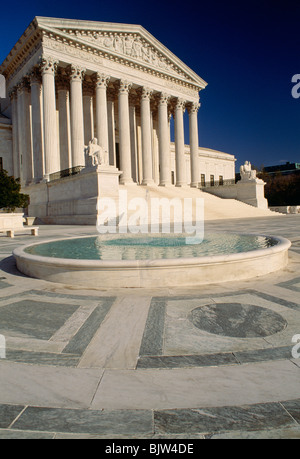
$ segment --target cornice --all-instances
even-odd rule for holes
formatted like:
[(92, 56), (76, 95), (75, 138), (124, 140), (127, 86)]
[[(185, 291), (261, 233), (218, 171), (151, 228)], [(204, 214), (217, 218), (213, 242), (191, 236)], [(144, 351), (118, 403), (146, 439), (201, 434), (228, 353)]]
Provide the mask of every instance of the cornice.
[(134, 24), (114, 23), (93, 21), (64, 19), (41, 17), (35, 17), (36, 23), (41, 29), (59, 33), (61, 32), (67, 34), (67, 36), (73, 35), (74, 36), (84, 34), (91, 42), (93, 38), (101, 41), (101, 37), (107, 38), (117, 36), (121, 36), (124, 38), (140, 38), (143, 43), (159, 54), (159, 57), (163, 57), (183, 75), (184, 73), (186, 78), (190, 78), (202, 89), (206, 88), (207, 83), (189, 67), (141, 25)]
[[(236, 159), (234, 155), (216, 150), (211, 149), (203, 147), (198, 147), (198, 152), (199, 158), (207, 158), (215, 160), (219, 159), (224, 161), (235, 162), (236, 162)], [(190, 145), (186, 145), (184, 146), (185, 152), (185, 154), (190, 154)], [(170, 142), (171, 152), (175, 153), (175, 142)]]
[(44, 48), (65, 52), (69, 49), (73, 57), (77, 52), (79, 56), (84, 55), (87, 60), (91, 57), (91, 62), (100, 61), (106, 59), (137, 70), (153, 75), (190, 90), (196, 93), (205, 88), (207, 84), (178, 58), (141, 26), (135, 25), (107, 23), (88, 21), (77, 21), (37, 17), (30, 25), (0, 67), (0, 71), (7, 79), (11, 78), (40, 46)]
[(37, 27), (35, 19), (27, 28), (23, 34), (11, 50), (7, 57), (0, 66), (0, 73), (4, 75), (7, 80), (11, 79), (16, 73), (30, 58), (41, 46), (42, 33)]
[(63, 32), (58, 32), (51, 29), (46, 30), (42, 30), (43, 41), (50, 50), (53, 45), (53, 49), (57, 49), (56, 43), (69, 47), (73, 50), (72, 55), (77, 52), (79, 56), (81, 50), (85, 53), (87, 57), (89, 54), (94, 62), (95, 58), (102, 59), (106, 59), (134, 69), (138, 70), (174, 83), (198, 92), (205, 87), (195, 83), (190, 79), (189, 81), (183, 76), (173, 73), (171, 74), (166, 70), (155, 68), (149, 63), (139, 61), (135, 59), (111, 50), (100, 47), (97, 43), (93, 43), (75, 34), (71, 35)]

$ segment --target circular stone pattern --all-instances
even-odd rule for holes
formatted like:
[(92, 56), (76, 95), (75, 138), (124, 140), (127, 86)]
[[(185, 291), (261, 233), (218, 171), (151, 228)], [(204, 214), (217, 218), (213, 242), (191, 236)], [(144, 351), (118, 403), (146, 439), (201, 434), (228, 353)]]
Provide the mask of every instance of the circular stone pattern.
[(198, 307), (191, 311), (189, 318), (193, 325), (202, 330), (216, 335), (241, 338), (250, 338), (270, 336), (283, 330), (288, 324), (282, 316), (265, 308), (252, 305), (236, 303), (220, 303)]

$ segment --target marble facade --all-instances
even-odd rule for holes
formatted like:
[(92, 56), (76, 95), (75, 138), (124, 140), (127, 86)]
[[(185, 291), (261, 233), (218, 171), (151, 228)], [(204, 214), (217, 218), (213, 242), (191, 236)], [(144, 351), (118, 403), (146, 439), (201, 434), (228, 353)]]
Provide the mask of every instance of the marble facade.
[[(14, 174), (21, 175), (23, 185), (41, 182), (60, 170), (84, 166), (84, 146), (96, 136), (100, 146), (109, 153), (109, 162), (123, 171), (119, 182), (125, 184), (135, 182), (147, 185), (154, 182), (155, 169), (159, 176), (159, 185), (171, 184), (170, 143), (170, 115), (175, 117), (176, 186), (184, 186), (187, 180), (184, 148), (183, 115), (185, 109), (189, 111), (191, 147), (191, 186), (198, 186), (198, 131), (197, 114), (199, 107), (199, 91), (205, 88), (206, 83), (144, 29), (140, 26), (43, 18), (38, 17), (32, 22), (1, 66), (1, 72), (6, 78), (8, 91), (11, 101), (11, 114), (13, 126), (18, 126), (13, 131)], [(141, 155), (137, 153), (137, 142), (141, 143)], [(158, 144), (153, 147), (155, 132)]]
[[(36, 17), (31, 23), (0, 67), (0, 73), (5, 76), (9, 104), (6, 113), (12, 119), (10, 124), (0, 124), (0, 142), (6, 141), (6, 148), (1, 150), (3, 167), (16, 177), (20, 176), (23, 192), (30, 194), (31, 200), (29, 215), (40, 217), (55, 216), (56, 211), (62, 216), (61, 200), (65, 195), (76, 196), (69, 205), (64, 198), (64, 216), (73, 215), (73, 224), (78, 220), (77, 208), (84, 209), (84, 199), (92, 199), (95, 203), (99, 197), (99, 186), (95, 185), (96, 195), (87, 182), (91, 175), (80, 173), (86, 166), (86, 152), (89, 145), (97, 145), (107, 159), (107, 165), (113, 169), (107, 176), (113, 177), (113, 194), (117, 177), (120, 185), (169, 186), (200, 188), (203, 183), (233, 181), (235, 177), (235, 156), (199, 146), (198, 129), (199, 94), (208, 84), (141, 26), (98, 22)], [(184, 124), (188, 122), (190, 145), (185, 144)], [(92, 180), (101, 181), (102, 170), (98, 168)], [(49, 195), (57, 196), (57, 201), (49, 201)], [(80, 189), (85, 190), (80, 196)]]

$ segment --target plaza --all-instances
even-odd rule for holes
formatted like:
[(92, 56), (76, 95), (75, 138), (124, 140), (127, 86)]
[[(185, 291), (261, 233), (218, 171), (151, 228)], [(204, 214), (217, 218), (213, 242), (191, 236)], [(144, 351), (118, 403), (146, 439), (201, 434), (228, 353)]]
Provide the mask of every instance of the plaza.
[[(1, 333), (6, 338), (6, 359), (0, 359), (0, 399), (1, 425), (0, 438), (143, 438), (147, 439), (258, 438), (300, 438), (299, 359), (293, 357), (293, 337), (300, 332), (299, 310), (300, 260), (299, 215), (287, 215), (270, 218), (221, 220), (206, 222), (205, 231), (249, 232), (287, 237), (292, 242), (287, 269), (248, 281), (230, 282), (192, 288), (138, 289), (107, 289), (103, 286), (88, 290), (26, 277), (17, 271), (11, 254), (13, 249), (33, 241), (29, 235), (19, 235), (13, 241), (1, 235), (0, 287), (1, 291)], [(39, 240), (95, 234), (95, 226), (41, 226)], [(211, 318), (202, 329), (197, 320), (202, 309)], [(235, 311), (235, 318), (229, 311)]]
[[(232, 154), (199, 146), (198, 115), (201, 106), (199, 94), (207, 87), (207, 82), (140, 25), (42, 17), (35, 17), (0, 66), (0, 73), (5, 76), (7, 96), (1, 104), (0, 127), (0, 167), (21, 180), (22, 192), (30, 196), (27, 219), (35, 225), (23, 227), (23, 215), (1, 214), (0, 235), (0, 438), (64, 439), (68, 438), (145, 439), (300, 438), (299, 342), (300, 326), (300, 257), (299, 214), (279, 215), (269, 210), (262, 182), (248, 160), (240, 168), (241, 181), (235, 182), (236, 157)], [(121, 211), (120, 201), (125, 192), (128, 202), (144, 202), (148, 206), (151, 200), (164, 199), (168, 206), (176, 200), (203, 201), (203, 214), (197, 216), (196, 223), (204, 222), (204, 234), (254, 234), (287, 239), (284, 254), (262, 258), (253, 252), (255, 263), (243, 254), (233, 265), (230, 252), (225, 254), (224, 266), (217, 260), (217, 271), (194, 271), (181, 260), (172, 260), (173, 268), (154, 271), (155, 260), (146, 259), (146, 270), (156, 274), (145, 280), (140, 257), (131, 262), (139, 268), (131, 272), (122, 266), (113, 274), (109, 265), (104, 277), (100, 277), (88, 259), (89, 270), (83, 273), (81, 259), (65, 264), (56, 260), (59, 267), (24, 261), (22, 247), (32, 243), (98, 235), (101, 200), (110, 200), (109, 208), (120, 209), (114, 216), (115, 222), (135, 207), (128, 205)]]

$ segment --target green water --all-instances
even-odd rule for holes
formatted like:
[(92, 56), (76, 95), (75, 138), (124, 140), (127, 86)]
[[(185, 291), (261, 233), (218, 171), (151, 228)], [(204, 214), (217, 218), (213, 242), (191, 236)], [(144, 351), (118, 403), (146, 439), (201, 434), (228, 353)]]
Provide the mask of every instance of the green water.
[(185, 236), (171, 235), (146, 235), (121, 235), (117, 235), (113, 237), (96, 236), (76, 239), (67, 239), (59, 241), (35, 245), (26, 249), (27, 253), (40, 256), (67, 259), (98, 260), (135, 260), (158, 259), (167, 259), (190, 258), (208, 256), (225, 255), (263, 249), (276, 245), (279, 242), (271, 237), (218, 233), (206, 235), (202, 243), (194, 244), (186, 244), (186, 240)]

